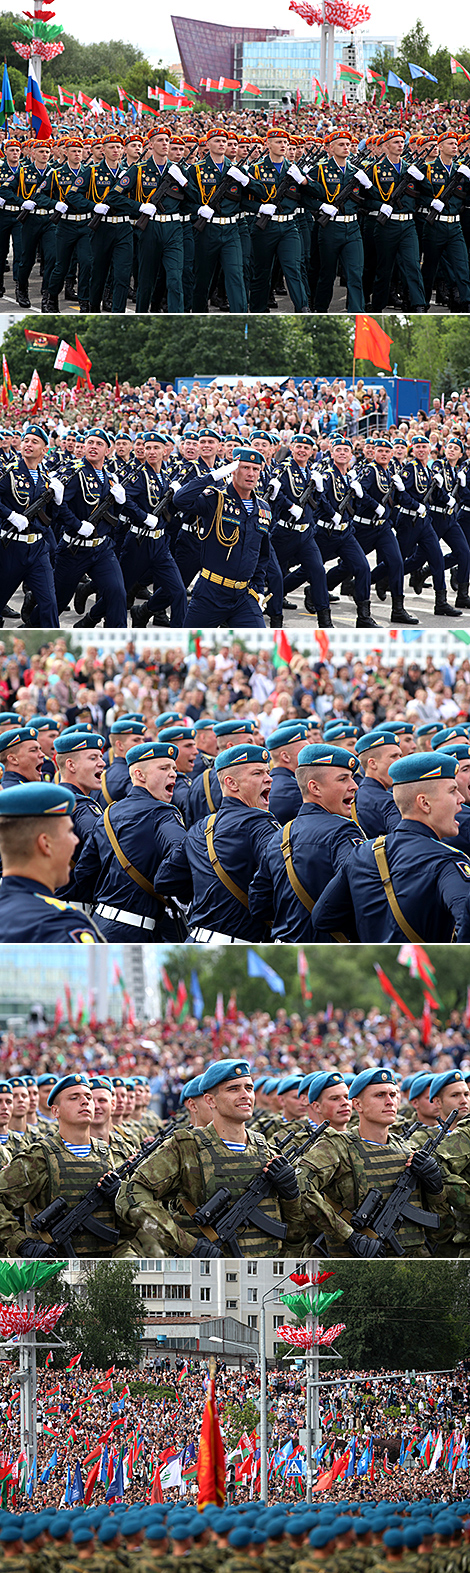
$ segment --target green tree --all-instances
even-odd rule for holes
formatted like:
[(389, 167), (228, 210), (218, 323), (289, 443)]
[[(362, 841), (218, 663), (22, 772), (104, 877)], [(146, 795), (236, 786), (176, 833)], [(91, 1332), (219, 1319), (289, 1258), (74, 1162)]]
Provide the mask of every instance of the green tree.
[(246, 1431), (249, 1436), (259, 1422), (259, 1408), (249, 1399), (241, 1408), (239, 1403), (229, 1402), (224, 1409), (224, 1434), (226, 1450), (228, 1452), (234, 1449), (242, 1433)]
[(334, 1261), (334, 1287), (345, 1290), (337, 1316), (345, 1321), (346, 1329), (337, 1339), (343, 1365), (358, 1369), (435, 1369), (452, 1367), (467, 1351), (470, 1328), (468, 1302), (469, 1264), (446, 1261), (363, 1262), (359, 1274), (354, 1262)]
[(70, 1351), (83, 1350), (83, 1363), (104, 1369), (114, 1362), (118, 1365), (138, 1365), (145, 1320), (145, 1310), (135, 1287), (138, 1265), (123, 1260), (94, 1262), (87, 1264), (85, 1270), (85, 1284), (80, 1295), (75, 1294), (67, 1321), (67, 1335)]

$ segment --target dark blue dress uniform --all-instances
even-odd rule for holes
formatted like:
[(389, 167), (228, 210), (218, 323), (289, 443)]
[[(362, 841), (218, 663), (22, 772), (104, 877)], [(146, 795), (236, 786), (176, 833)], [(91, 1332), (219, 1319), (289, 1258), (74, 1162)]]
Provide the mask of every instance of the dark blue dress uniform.
[(456, 467), (456, 473), (459, 484), (459, 488), (457, 494), (457, 518), (459, 525), (463, 532), (468, 543), (470, 544), (470, 464), (467, 459), (462, 456), (461, 462)]
[[(221, 201), (221, 212), (208, 221), (202, 231), (194, 229), (195, 269), (193, 308), (194, 313), (207, 312), (210, 285), (218, 263), (222, 268), (230, 311), (238, 313), (247, 311), (247, 300), (244, 281), (243, 258), (239, 227), (239, 215), (245, 208), (242, 183), (234, 177)], [(202, 161), (198, 161), (188, 169), (188, 201), (196, 218), (200, 206), (210, 207), (222, 182), (232, 167), (230, 160), (226, 156), (221, 164), (215, 163), (208, 151)]]
[(191, 784), (185, 806), (185, 822), (188, 828), (193, 824), (206, 817), (208, 813), (218, 809), (222, 802), (222, 792), (215, 765), (206, 765), (202, 773), (193, 769)]
[(425, 222), (423, 232), (423, 282), (426, 301), (430, 302), (435, 279), (442, 262), (447, 264), (462, 304), (468, 308), (470, 304), (470, 282), (468, 254), (460, 220), (461, 206), (470, 204), (470, 183), (467, 177), (462, 176), (458, 186), (449, 198), (444, 197), (446, 188), (460, 167), (459, 161), (454, 161), (448, 166), (444, 164), (439, 153), (434, 161), (420, 166), (425, 175), (432, 199), (436, 199), (444, 204), (442, 213), (438, 213), (433, 223)]
[[(294, 176), (287, 177), (289, 164), (284, 160), (280, 165), (271, 160), (269, 152), (265, 152), (259, 162), (249, 165), (250, 193), (261, 205), (274, 205), (276, 212), (269, 217), (266, 229), (258, 228), (255, 221), (252, 231), (252, 250), (253, 272), (250, 300), (251, 312), (264, 313), (268, 311), (272, 269), (276, 258), (278, 258), (296, 313), (306, 313), (309, 309), (302, 273), (302, 247), (300, 233), (296, 221), (302, 203), (311, 201), (306, 187), (298, 184)], [(285, 195), (277, 202), (277, 191), (286, 176), (288, 184)]]
[(91, 234), (92, 266), (90, 289), (90, 311), (99, 313), (109, 270), (112, 263), (113, 273), (113, 287), (112, 312), (125, 314), (133, 260), (133, 229), (128, 216), (126, 202), (120, 190), (113, 198), (112, 212), (107, 198), (121, 185), (122, 172), (119, 167), (112, 171), (104, 157), (97, 166), (91, 165), (83, 166), (66, 194), (70, 211), (89, 214), (96, 204), (107, 204), (110, 210), (100, 218), (100, 222), (95, 232)]
[(372, 310), (387, 310), (393, 267), (397, 263), (407, 287), (411, 309), (423, 313), (426, 308), (425, 292), (421, 273), (419, 247), (414, 217), (417, 197), (429, 196), (430, 189), (424, 180), (416, 180), (410, 173), (406, 189), (394, 203), (393, 193), (407, 171), (402, 159), (396, 165), (385, 155), (368, 170), (373, 189), (366, 196), (366, 204), (369, 210), (377, 212), (385, 205), (392, 206), (393, 211), (384, 224), (376, 223), (374, 237), (376, 249), (376, 271), (372, 294)]
[(192, 932), (203, 931), (205, 936), (214, 931), (229, 935), (232, 939), (255, 940), (264, 938), (264, 925), (253, 919), (248, 911), (248, 889), (263, 852), (278, 826), (274, 816), (268, 811), (251, 808), (235, 799), (224, 798), (214, 823), (214, 850), (221, 867), (238, 889), (243, 900), (232, 893), (214, 871), (209, 854), (206, 832), (208, 822), (206, 818), (190, 827), (184, 843), (162, 862), (155, 884), (158, 893), (174, 895), (185, 901), (192, 898), (190, 918)]
[[(106, 626), (126, 628), (127, 624), (127, 600), (122, 572), (113, 547), (115, 520), (110, 482), (105, 470), (98, 472), (88, 460), (83, 459), (66, 485), (60, 512), (63, 531), (56, 555), (55, 570), (56, 593), (59, 612), (65, 610), (82, 576), (87, 573), (102, 596)], [(113, 522), (101, 517), (92, 534), (85, 537), (79, 534), (81, 525), (90, 519), (93, 510), (105, 497), (109, 497), (109, 512)]]
[(163, 518), (155, 519), (152, 526), (147, 517), (157, 505), (168, 488), (166, 481), (147, 461), (143, 463), (133, 482), (126, 487), (126, 504), (132, 521), (124, 542), (120, 560), (126, 591), (131, 591), (135, 583), (153, 584), (154, 593), (146, 603), (146, 615), (170, 605), (171, 609), (170, 626), (182, 626), (187, 608), (187, 598), (180, 572), (172, 556), (166, 537)]
[[(37, 479), (20, 456), (14, 467), (0, 475), (0, 555), (2, 594), (2, 605), (6, 605), (9, 599), (23, 581), (34, 594), (38, 607), (40, 622), (44, 627), (59, 627), (59, 615), (49, 550), (49, 542), (45, 527), (38, 519), (32, 519), (26, 530), (18, 531), (9, 521), (9, 513), (24, 514), (24, 510), (41, 495), (47, 483), (47, 477), (38, 466)], [(55, 503), (52, 509), (52, 515), (58, 515)]]
[(105, 808), (115, 802), (120, 801), (130, 793), (132, 783), (126, 758), (118, 756), (104, 769), (101, 780), (101, 790), (97, 800), (101, 809)]
[(19, 772), (6, 769), (1, 779), (1, 787), (2, 791), (14, 786), (18, 786), (27, 784), (27, 778), (22, 776)]
[[(363, 491), (363, 497), (358, 499), (354, 515), (354, 529), (357, 540), (366, 554), (375, 549), (377, 556), (377, 562), (381, 561), (385, 564), (388, 575), (392, 601), (396, 606), (403, 600), (404, 574), (403, 560), (399, 546), (391, 524), (393, 514), (389, 501), (385, 502), (393, 477), (387, 467), (380, 466), (373, 460), (360, 471), (360, 481)], [(378, 518), (376, 508), (385, 506), (385, 514)]]
[(317, 942), (327, 942), (338, 938), (370, 943), (387, 943), (413, 937), (428, 942), (450, 942), (456, 927), (458, 939), (470, 896), (470, 862), (454, 847), (438, 839), (427, 824), (403, 818), (396, 830), (385, 837), (385, 850), (395, 896), (407, 928), (402, 928), (393, 913), (378, 870), (372, 841), (368, 841), (353, 852), (348, 862), (322, 894), (312, 914), (311, 938)]
[(288, 512), (292, 506), (296, 507), (310, 479), (307, 467), (303, 467), (290, 457), (276, 477), (280, 482), (280, 490), (272, 506), (273, 516), (273, 528), (271, 534), (272, 544), (284, 577), (292, 565), (300, 563), (308, 580), (311, 599), (318, 613), (329, 609), (329, 598), (326, 578), (322, 557), (315, 539), (316, 528), (314, 520), (314, 499), (305, 505), (301, 519), (296, 519)]
[(364, 776), (359, 784), (354, 805), (360, 827), (368, 837), (384, 834), (395, 829), (401, 821), (400, 811), (395, 803), (391, 789), (384, 787), (382, 783), (375, 779)]
[(74, 784), (75, 806), (72, 812), (72, 817), (74, 833), (78, 838), (78, 843), (71, 864), (71, 873), (68, 885), (59, 889), (56, 894), (63, 899), (78, 900), (74, 879), (74, 870), (86, 841), (102, 815), (102, 811), (97, 801)]
[(355, 578), (356, 603), (369, 602), (370, 598), (371, 580), (369, 564), (366, 556), (356, 539), (350, 513), (346, 509), (340, 524), (335, 524), (334, 519), (339, 507), (350, 490), (351, 480), (346, 473), (345, 477), (333, 462), (331, 466), (324, 475), (324, 489), (320, 496), (316, 541), (324, 562), (339, 557), (344, 565), (347, 573)]
[(282, 765), (273, 765), (271, 769), (272, 777), (269, 800), (270, 811), (274, 814), (279, 823), (283, 825), (289, 820), (297, 816), (302, 806), (302, 795), (298, 786), (295, 773), (286, 766)]
[[(279, 941), (304, 940), (310, 935), (310, 913), (314, 904), (337, 872), (348, 859), (353, 848), (361, 844), (363, 837), (354, 821), (329, 812), (319, 805), (304, 802), (290, 828), (288, 848), (285, 828), (274, 835), (264, 853), (249, 890), (249, 907), (253, 917), (266, 924), (272, 920), (271, 939)], [(300, 882), (305, 900), (296, 892), (288, 876), (292, 859), (294, 881)]]
[[(178, 527), (175, 544), (172, 548), (174, 557), (177, 564), (186, 589), (199, 572), (201, 565), (201, 551), (197, 536), (191, 528), (188, 522), (181, 522), (176, 514), (170, 524), (170, 533), (173, 540), (175, 531), (175, 523)], [(201, 457), (194, 461), (183, 460), (174, 471), (174, 478), (181, 485), (185, 485), (191, 480), (203, 475), (210, 476), (210, 466)]]
[(400, 502), (395, 524), (395, 528), (406, 571), (413, 571), (414, 555), (417, 547), (424, 553), (431, 570), (437, 603), (445, 600), (445, 583), (444, 560), (436, 534), (432, 527), (427, 510), (424, 517), (420, 517), (418, 509), (424, 506), (424, 498), (430, 486), (431, 476), (425, 465), (415, 457), (411, 457), (400, 469), (400, 476), (405, 489), (404, 493), (400, 492)]
[[(456, 512), (457, 503), (452, 492), (456, 484), (457, 471), (444, 456), (435, 460), (430, 469), (430, 481), (434, 475), (440, 478), (441, 485), (436, 487), (428, 505), (432, 525), (439, 539), (444, 539), (451, 548), (452, 562), (457, 565), (458, 591), (456, 606), (465, 610), (470, 609), (470, 601), (468, 597), (468, 588), (470, 573), (470, 549), (467, 539), (458, 522)], [(422, 548), (416, 554), (417, 565), (421, 566), (420, 560), (425, 561), (425, 554)]]
[[(361, 232), (358, 220), (358, 204), (361, 194), (361, 182), (357, 178), (357, 193), (346, 199), (343, 209), (323, 227), (319, 225), (317, 229), (317, 237), (320, 259), (320, 271), (315, 294), (315, 311), (327, 311), (331, 301), (336, 274), (340, 271), (345, 274), (347, 290), (346, 307), (347, 312), (364, 312), (364, 299), (362, 278), (364, 265), (364, 253)], [(314, 169), (309, 170), (309, 184), (318, 200), (317, 205), (326, 204), (335, 206), (344, 186), (348, 185), (354, 173), (354, 166), (347, 161), (344, 168), (331, 155), (321, 159)]]
[(70, 903), (52, 895), (50, 889), (34, 879), (23, 876), (3, 876), (0, 886), (0, 940), (5, 943), (20, 941), (48, 944), (68, 943), (97, 944), (102, 937), (96, 925), (81, 911)]
[(158, 205), (158, 210), (143, 230), (138, 230), (138, 281), (136, 301), (136, 313), (149, 311), (160, 267), (163, 267), (166, 277), (168, 313), (180, 313), (184, 312), (183, 285), (184, 251), (183, 246), (183, 228), (181, 220), (181, 207), (185, 200), (186, 178), (177, 166), (168, 161), (159, 167), (152, 156), (142, 164), (133, 164), (121, 173), (119, 181), (110, 193), (110, 206), (112, 212), (117, 199), (125, 199), (128, 216), (138, 217), (141, 204), (153, 203), (156, 191), (168, 174), (170, 167), (179, 173), (170, 182), (170, 190)]
[(270, 510), (253, 491), (247, 507), (231, 483), (219, 488), (203, 476), (192, 480), (178, 491), (174, 505), (187, 519), (197, 521), (199, 541), (201, 546), (201, 572), (194, 589), (183, 626), (235, 626), (266, 627), (257, 596), (263, 592), (269, 551)]
[[(159, 907), (154, 895), (142, 888), (121, 865), (106, 832), (102, 817), (89, 836), (74, 870), (75, 889), (80, 900), (93, 903), (99, 925), (107, 940), (117, 943), (153, 941), (156, 937), (171, 940), (178, 938), (175, 923), (168, 917), (159, 915)], [(160, 865), (172, 847), (177, 849), (184, 840), (185, 832), (181, 815), (173, 803), (161, 803), (143, 788), (133, 785), (124, 801), (114, 804), (110, 810), (110, 824), (127, 861), (152, 884)]]
[(189, 794), (192, 783), (192, 776), (189, 772), (177, 771), (177, 775), (175, 785), (173, 791), (173, 801), (178, 808), (182, 816), (185, 825), (187, 826), (188, 822), (187, 817), (187, 807)]

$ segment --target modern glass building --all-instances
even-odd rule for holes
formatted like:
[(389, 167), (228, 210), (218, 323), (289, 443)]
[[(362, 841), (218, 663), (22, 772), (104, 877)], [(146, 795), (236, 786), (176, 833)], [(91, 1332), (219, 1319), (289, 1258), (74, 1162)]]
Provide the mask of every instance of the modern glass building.
[(66, 1015), (65, 985), (70, 986), (72, 1010), (75, 1015), (80, 995), (87, 1010), (93, 1006), (99, 1021), (112, 1017), (119, 1022), (122, 1014), (122, 990), (116, 974), (116, 966), (120, 971), (126, 989), (134, 1002), (137, 1018), (151, 1019), (158, 1015), (160, 1007), (158, 953), (160, 948), (138, 945), (80, 946), (68, 945), (47, 947), (38, 944), (18, 945), (0, 946), (0, 1029), (22, 1022), (27, 1024), (36, 1008), (49, 1021), (53, 1019), (58, 999)]
[[(238, 79), (238, 73), (235, 69), (235, 55), (247, 40), (265, 40), (269, 38), (281, 38), (285, 35), (280, 30), (264, 28), (244, 28), (178, 16), (171, 17), (185, 80), (197, 91), (201, 79), (210, 78), (218, 81), (223, 76), (229, 79)], [(228, 96), (211, 93), (207, 99), (213, 107), (225, 107), (232, 102), (232, 95)]]
[[(311, 102), (314, 91), (313, 77), (320, 79), (320, 34), (319, 29), (312, 38), (272, 37), (263, 42), (245, 41), (242, 47), (242, 56), (237, 52), (238, 69), (234, 72), (236, 77), (252, 83), (260, 88), (262, 96), (258, 98), (245, 92), (241, 101), (246, 108), (281, 100), (283, 93), (301, 91), (303, 102)], [(377, 51), (387, 48), (395, 57), (399, 41), (396, 36), (363, 34), (362, 39), (364, 71), (371, 63)], [(345, 63), (344, 51), (349, 42), (348, 35), (340, 30), (335, 36), (334, 61)]]

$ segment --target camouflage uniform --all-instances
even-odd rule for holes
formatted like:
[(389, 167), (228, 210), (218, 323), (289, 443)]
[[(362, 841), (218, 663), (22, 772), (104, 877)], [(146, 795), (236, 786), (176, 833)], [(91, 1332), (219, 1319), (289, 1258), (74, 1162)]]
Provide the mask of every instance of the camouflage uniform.
[[(329, 1255), (344, 1255), (351, 1230), (350, 1215), (372, 1187), (377, 1187), (386, 1201), (402, 1171), (412, 1148), (391, 1131), (386, 1144), (369, 1143), (355, 1131), (344, 1134), (326, 1132), (314, 1147), (303, 1155), (297, 1169), (304, 1215), (311, 1227), (317, 1228), (319, 1201), (330, 1208), (330, 1226), (324, 1229)], [(406, 1220), (396, 1231), (409, 1257), (429, 1255), (423, 1228)], [(408, 1200), (412, 1205), (426, 1208), (448, 1220), (449, 1207), (442, 1192), (428, 1200), (418, 1181)], [(304, 1253), (309, 1254), (306, 1244)]]
[[(30, 1219), (59, 1196), (65, 1199), (69, 1208), (75, 1207), (88, 1191), (110, 1168), (109, 1148), (104, 1144), (91, 1138), (91, 1154), (80, 1159), (69, 1151), (55, 1126), (54, 1133), (42, 1138), (12, 1160), (11, 1164), (0, 1172), (0, 1249), (8, 1255), (20, 1255), (26, 1238), (41, 1239), (31, 1227)], [(74, 1247), (79, 1256), (135, 1256), (130, 1243), (131, 1230), (125, 1225), (121, 1230), (122, 1239), (116, 1247), (112, 1248), (85, 1228), (74, 1236)], [(104, 1200), (103, 1205), (95, 1210), (94, 1216), (114, 1229), (118, 1226), (112, 1202)], [(24, 1208), (24, 1224), (16, 1215), (21, 1216)]]
[(446, 1192), (450, 1198), (456, 1222), (454, 1237), (454, 1246), (459, 1255), (465, 1257), (470, 1255), (470, 1116), (459, 1121), (443, 1140), (438, 1149), (437, 1157), (445, 1182)]
[[(229, 1150), (211, 1123), (205, 1130), (188, 1128), (176, 1131), (163, 1146), (141, 1164), (137, 1172), (122, 1185), (116, 1201), (116, 1210), (135, 1232), (136, 1249), (144, 1255), (154, 1255), (156, 1249), (168, 1255), (190, 1255), (201, 1232), (192, 1222), (191, 1211), (211, 1198), (221, 1186), (229, 1186), (234, 1202), (242, 1196), (252, 1180), (275, 1155), (275, 1150), (256, 1132), (247, 1131), (246, 1151), (238, 1153)], [(270, 1218), (287, 1222), (287, 1242), (300, 1242), (303, 1232), (301, 1211), (298, 1201), (281, 1201), (273, 1194), (258, 1205)], [(271, 1257), (277, 1246), (273, 1239), (249, 1223), (240, 1238), (243, 1254)], [(223, 1255), (231, 1256), (231, 1252), (223, 1249)], [(184, 1206), (185, 1198), (189, 1201), (189, 1209)]]

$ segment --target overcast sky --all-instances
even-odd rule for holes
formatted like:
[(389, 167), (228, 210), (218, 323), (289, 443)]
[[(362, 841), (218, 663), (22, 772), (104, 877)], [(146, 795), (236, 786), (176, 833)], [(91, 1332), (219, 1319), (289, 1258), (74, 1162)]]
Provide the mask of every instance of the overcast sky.
[[(154, 11), (147, 0), (134, 0), (131, 7), (120, 0), (102, 0), (98, 7), (95, 0), (81, 0), (80, 7), (67, 17), (62, 12), (62, 19), (71, 32), (85, 43), (120, 37), (141, 48), (152, 62), (162, 59), (164, 64), (172, 64), (178, 56), (170, 14), (217, 22), (235, 17), (238, 25), (252, 26), (256, 25), (292, 29), (297, 37), (312, 37), (312, 30), (295, 13), (289, 12), (288, 0), (238, 0), (221, 11), (220, 0), (181, 1), (171, 6), (164, 0)], [(370, 0), (371, 20), (367, 30), (373, 33), (396, 33), (399, 39), (420, 16), (430, 35), (433, 48), (443, 45), (457, 55), (468, 34), (464, 8), (454, 0), (444, 7), (435, 0), (428, 0), (426, 5), (417, 0), (410, 10), (409, 0), (394, 0), (393, 8), (382, 0)], [(318, 30), (314, 28), (313, 32), (318, 38)]]

